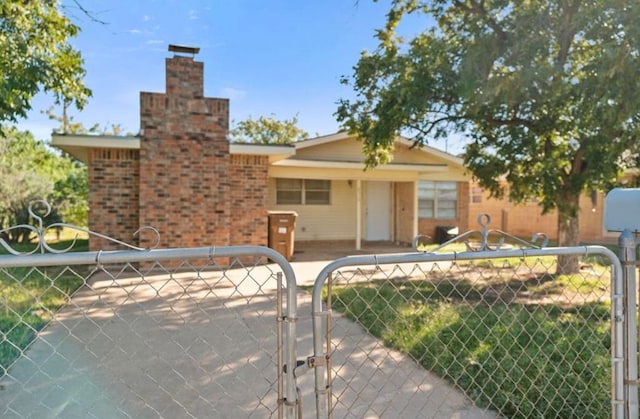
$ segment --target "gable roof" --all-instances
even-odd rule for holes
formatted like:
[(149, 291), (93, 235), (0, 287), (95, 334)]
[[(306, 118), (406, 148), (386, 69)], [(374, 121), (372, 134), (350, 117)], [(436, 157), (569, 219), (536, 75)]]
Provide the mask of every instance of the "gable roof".
[[(395, 140), (396, 143), (424, 152), (456, 165), (463, 165), (463, 159), (451, 154), (430, 146), (422, 144), (417, 144), (413, 141), (403, 136), (397, 136)], [(308, 139), (294, 143), (296, 150), (308, 148), (356, 137), (343, 131), (332, 134), (317, 137)]]
[(459, 181), (470, 180), (461, 158), (428, 146), (418, 146), (412, 141), (403, 137), (396, 137), (393, 158), (391, 162), (368, 168), (365, 163), (365, 157), (362, 152), (362, 143), (356, 136), (343, 132), (307, 139), (293, 144), (296, 150), (295, 154), (271, 162), (270, 177), (294, 177), (336, 179), (360, 179), (396, 181), (427, 180), (452, 180)]

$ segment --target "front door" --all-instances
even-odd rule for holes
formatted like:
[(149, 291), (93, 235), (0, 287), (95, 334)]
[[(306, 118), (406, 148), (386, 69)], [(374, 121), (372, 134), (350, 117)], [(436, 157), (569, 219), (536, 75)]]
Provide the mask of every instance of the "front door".
[(382, 182), (377, 181), (373, 182), (367, 182), (366, 191), (366, 240), (371, 241), (387, 241), (391, 240), (391, 186), (390, 182)]

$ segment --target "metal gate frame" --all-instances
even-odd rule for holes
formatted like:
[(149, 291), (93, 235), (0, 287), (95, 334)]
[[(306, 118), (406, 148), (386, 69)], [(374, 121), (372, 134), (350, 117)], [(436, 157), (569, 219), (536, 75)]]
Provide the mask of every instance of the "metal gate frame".
[[(560, 247), (552, 248), (532, 248), (516, 250), (487, 250), (486, 241), (480, 250), (457, 253), (417, 253), (385, 255), (372, 255), (352, 256), (338, 259), (327, 265), (318, 275), (314, 283), (312, 294), (313, 355), (307, 362), (310, 368), (314, 368), (316, 410), (318, 419), (330, 417), (331, 405), (330, 352), (325, 344), (328, 337), (332, 311), (323, 309), (322, 288), (331, 278), (333, 272), (346, 267), (385, 265), (389, 264), (451, 262), (457, 261), (502, 258), (516, 258), (569, 255), (600, 255), (605, 257), (612, 263), (611, 288), (611, 337), (612, 393), (611, 398), (612, 418), (638, 418), (637, 403), (637, 373), (633, 368), (637, 354), (637, 336), (635, 332), (635, 294), (626, 290), (635, 290), (634, 283), (625, 284), (622, 265), (615, 253), (603, 246)], [(460, 239), (462, 235), (440, 246), (441, 248)], [(636, 394), (635, 403), (631, 394)], [(483, 234), (486, 240), (486, 230)]]
[[(278, 315), (276, 332), (278, 340), (278, 347), (284, 346), (284, 357), (281, 350), (277, 354), (278, 403), (278, 417), (294, 418), (298, 416), (299, 403), (294, 373), (289, 373), (285, 365), (296, 365), (297, 354), (296, 341), (297, 295), (297, 285), (294, 271), (284, 256), (270, 248), (259, 246), (230, 246), (226, 247), (209, 247), (141, 250), (107, 251), (27, 254), (0, 255), (0, 268), (59, 266), (88, 265), (99, 266), (113, 264), (155, 262), (173, 260), (228, 258), (237, 258), (245, 256), (261, 256), (269, 259), (281, 268), (286, 282), (286, 307), (282, 316), (281, 296), (277, 301), (279, 306), (276, 310)], [(280, 283), (281, 273), (278, 273), (277, 279)], [(283, 336), (282, 324), (286, 323)], [(39, 245), (47, 245), (40, 241)], [(278, 289), (278, 295), (282, 294)]]

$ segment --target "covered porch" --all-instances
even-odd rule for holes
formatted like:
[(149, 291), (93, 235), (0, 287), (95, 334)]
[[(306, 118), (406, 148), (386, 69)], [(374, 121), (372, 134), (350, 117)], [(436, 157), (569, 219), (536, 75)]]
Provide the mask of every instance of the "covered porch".
[(338, 241), (352, 244), (351, 250), (362, 251), (367, 244), (377, 242), (409, 246), (417, 234), (433, 234), (419, 230), (424, 226), (423, 212), (424, 197), (420, 194), (422, 182), (447, 182), (453, 185), (454, 201), (456, 194), (459, 205), (455, 221), (464, 228), (468, 206), (468, 178), (459, 158), (426, 146), (418, 148), (411, 141), (398, 137), (392, 161), (372, 168), (366, 167), (363, 161), (361, 142), (344, 132), (301, 142), (295, 144), (295, 154), (284, 158), (271, 160), (269, 168), (269, 190), (268, 207), (270, 211), (294, 211), (298, 214), (295, 229), (295, 241), (300, 242), (325, 242)]

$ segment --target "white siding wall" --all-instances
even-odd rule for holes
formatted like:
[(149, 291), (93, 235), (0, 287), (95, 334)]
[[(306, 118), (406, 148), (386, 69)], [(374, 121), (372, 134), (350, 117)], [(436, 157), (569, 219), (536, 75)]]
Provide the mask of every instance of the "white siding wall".
[(275, 179), (271, 178), (270, 183), (269, 210), (276, 211), (295, 211), (299, 214), (296, 221), (295, 240), (353, 240), (356, 236), (356, 205), (355, 180), (350, 187), (347, 180), (331, 180), (331, 205), (276, 205), (276, 193)]

